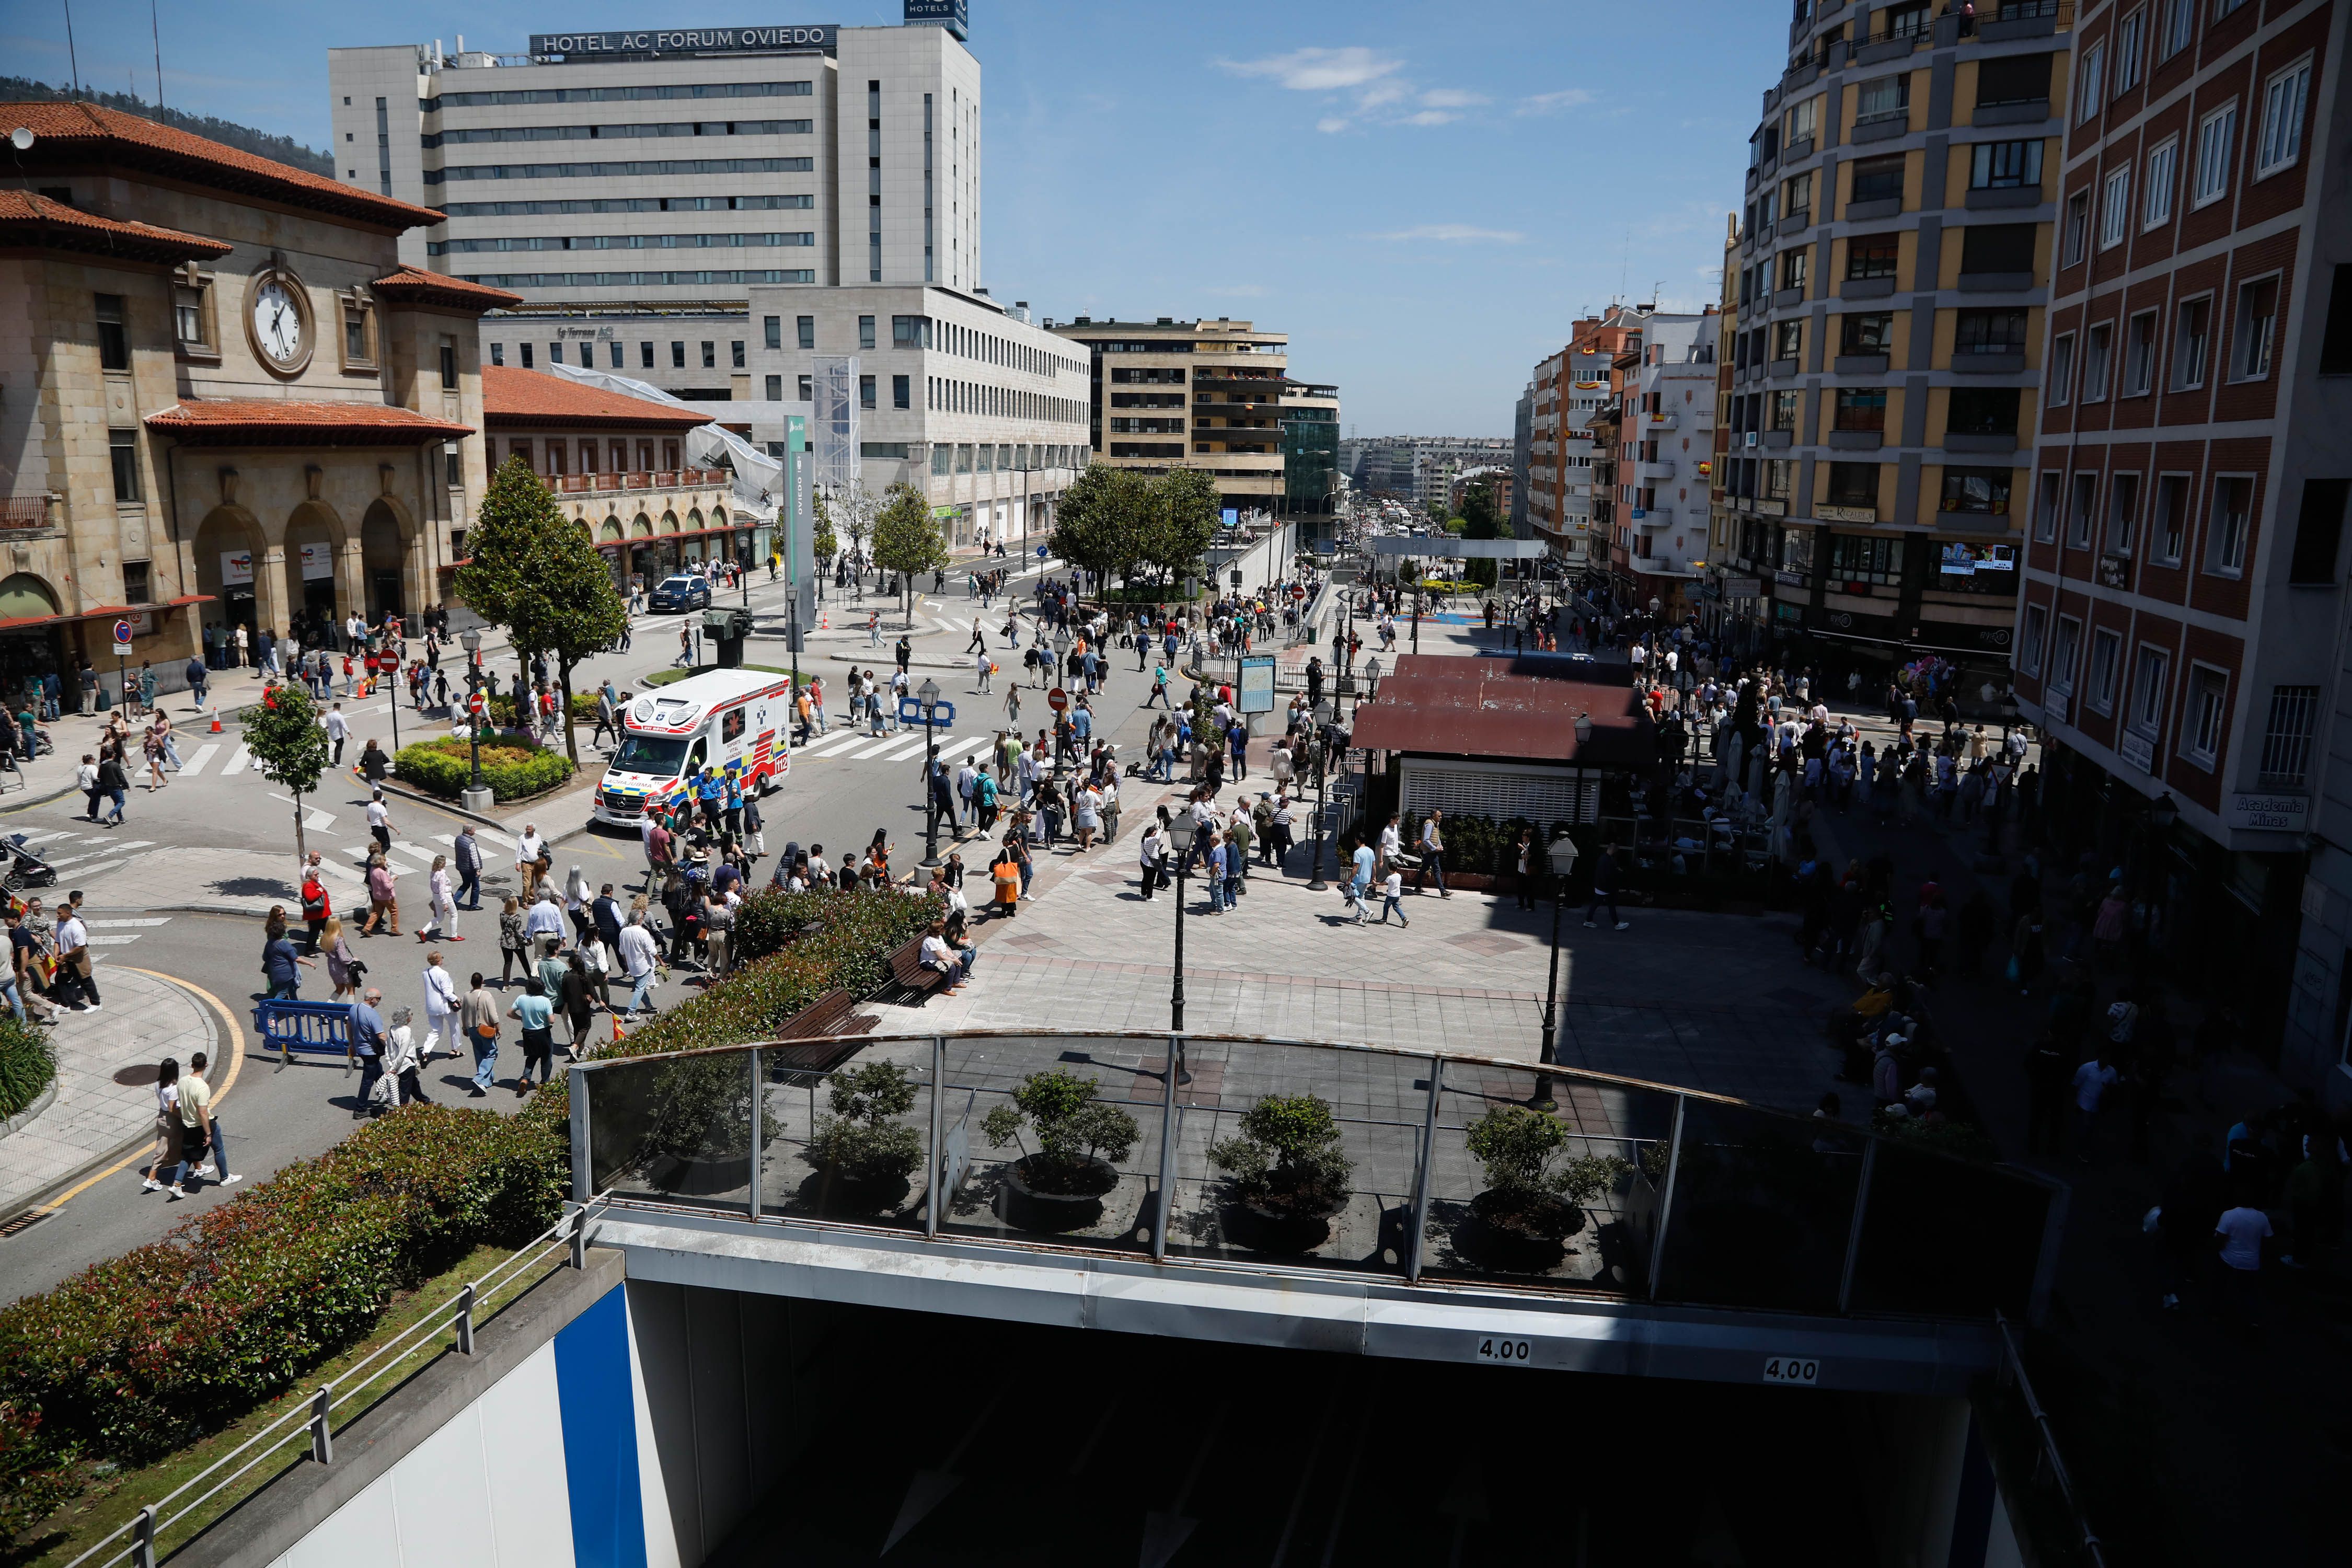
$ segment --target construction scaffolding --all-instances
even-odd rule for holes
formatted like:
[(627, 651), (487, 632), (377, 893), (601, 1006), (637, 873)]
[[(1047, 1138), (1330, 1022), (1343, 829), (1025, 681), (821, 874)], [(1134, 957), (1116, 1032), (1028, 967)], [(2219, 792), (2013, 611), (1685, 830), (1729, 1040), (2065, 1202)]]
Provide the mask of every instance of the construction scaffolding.
[(811, 434), (815, 462), (814, 485), (835, 495), (845, 494), (860, 476), (858, 361), (855, 356), (818, 355), (813, 357), (813, 421)]

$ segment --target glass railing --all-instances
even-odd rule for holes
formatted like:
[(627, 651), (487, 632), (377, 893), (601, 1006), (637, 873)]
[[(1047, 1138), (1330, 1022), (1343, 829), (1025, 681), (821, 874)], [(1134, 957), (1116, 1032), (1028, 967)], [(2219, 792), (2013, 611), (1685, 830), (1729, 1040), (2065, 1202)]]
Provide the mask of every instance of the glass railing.
[(1969, 1319), (2031, 1315), (2043, 1292), (2058, 1189), (2032, 1173), (1952, 1158), (1852, 1126), (1631, 1079), (1475, 1058), (1255, 1037), (977, 1031), (864, 1040), (852, 1061), (822, 1068), (811, 1045), (765, 1045), (574, 1066), (575, 1132), (588, 1152), (578, 1178), (618, 1204), (1005, 1244), (1044, 1244), (1208, 1266), (1347, 1273), (1727, 1309)]

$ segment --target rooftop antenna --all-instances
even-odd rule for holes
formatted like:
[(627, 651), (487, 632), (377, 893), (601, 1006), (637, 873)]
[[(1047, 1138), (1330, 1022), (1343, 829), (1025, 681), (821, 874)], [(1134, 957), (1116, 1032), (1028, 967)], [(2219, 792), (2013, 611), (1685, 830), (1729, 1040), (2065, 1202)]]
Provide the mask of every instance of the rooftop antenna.
[(156, 104), (159, 119), (163, 107), (163, 96), (160, 48), (160, 22), (158, 13), (158, 0), (151, 0), (151, 37), (153, 43), (158, 90)]
[(79, 91), (78, 59), (71, 19), (70, 0), (63, 0), (65, 17), (68, 39), (69, 70), (72, 77), (71, 90), (78, 98)]

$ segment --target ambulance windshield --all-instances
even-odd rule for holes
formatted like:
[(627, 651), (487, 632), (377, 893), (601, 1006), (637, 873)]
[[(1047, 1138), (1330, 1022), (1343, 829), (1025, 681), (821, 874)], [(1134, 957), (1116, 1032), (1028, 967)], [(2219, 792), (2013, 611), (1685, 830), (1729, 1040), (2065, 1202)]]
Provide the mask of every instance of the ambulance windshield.
[(677, 776), (688, 750), (689, 741), (683, 737), (659, 737), (631, 733), (613, 758), (610, 767), (615, 771), (671, 777)]

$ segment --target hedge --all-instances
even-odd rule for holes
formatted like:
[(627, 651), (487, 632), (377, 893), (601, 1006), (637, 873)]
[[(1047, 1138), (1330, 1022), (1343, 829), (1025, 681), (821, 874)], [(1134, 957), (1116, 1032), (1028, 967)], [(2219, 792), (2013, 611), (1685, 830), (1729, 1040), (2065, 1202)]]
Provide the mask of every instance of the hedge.
[[(572, 774), (573, 765), (563, 752), (541, 748), (525, 737), (509, 731), (481, 745), (482, 777), (497, 800), (507, 801), (539, 795), (562, 785)], [(393, 771), (403, 781), (444, 798), (457, 799), (471, 783), (472, 752), (467, 740), (446, 736), (405, 746), (394, 756)]]
[[(95, 1266), (47, 1292), (0, 1310), (0, 1543), (18, 1541), (81, 1489), (90, 1462), (146, 1463), (237, 1418), (372, 1331), (395, 1291), (439, 1272), (477, 1245), (519, 1246), (553, 1221), (569, 1189), (570, 1160), (567, 1081), (560, 1077), (541, 1089), (517, 1116), (429, 1104), (407, 1107), (358, 1131), (320, 1158), (295, 1163), (152, 1244)], [(766, 1037), (814, 999), (836, 987), (869, 992), (887, 975), (889, 953), (940, 915), (939, 900), (898, 893), (787, 894), (765, 890), (747, 900), (737, 922), (740, 965), (730, 975), (600, 1053), (635, 1058)]]
[(29, 1106), (55, 1078), (57, 1056), (45, 1032), (6, 1016), (0, 1017), (0, 1119), (14, 1116)]

